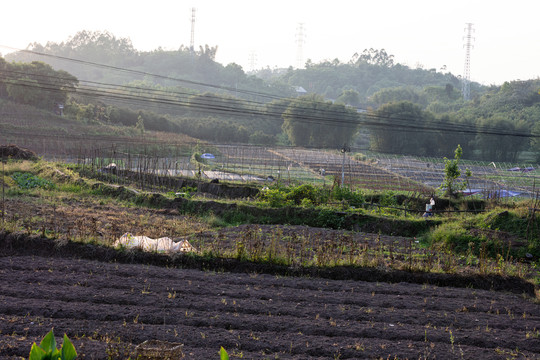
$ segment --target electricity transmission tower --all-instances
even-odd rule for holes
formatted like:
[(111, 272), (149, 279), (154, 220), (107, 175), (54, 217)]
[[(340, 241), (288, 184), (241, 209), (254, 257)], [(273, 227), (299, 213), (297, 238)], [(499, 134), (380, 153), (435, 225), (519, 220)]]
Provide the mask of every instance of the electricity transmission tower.
[(296, 67), (299, 68), (303, 68), (304, 65), (303, 60), (303, 46), (305, 42), (305, 30), (304, 25), (303, 23), (299, 23), (296, 30), (296, 42), (297, 46), (296, 63)]
[(463, 99), (466, 101), (470, 100), (470, 55), (472, 47), (472, 41), (475, 39), (472, 37), (473, 27), (473, 23), (466, 23), (466, 27), (465, 29), (466, 33), (465, 40), (465, 58), (464, 71), (462, 81), (462, 91)]
[(257, 63), (257, 53), (256, 55), (255, 51), (251, 51), (249, 55), (249, 58), (250, 70), (253, 71), (255, 70)]
[(194, 42), (195, 24), (195, 15), (196, 9), (194, 8), (192, 8), (191, 25), (191, 31), (190, 48), (190, 52), (193, 56), (194, 52)]

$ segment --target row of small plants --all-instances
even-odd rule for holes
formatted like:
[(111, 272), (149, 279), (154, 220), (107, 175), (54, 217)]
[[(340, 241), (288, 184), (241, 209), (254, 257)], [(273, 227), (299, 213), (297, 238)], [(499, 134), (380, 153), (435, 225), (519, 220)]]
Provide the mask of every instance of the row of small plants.
[[(73, 360), (77, 358), (77, 353), (74, 346), (66, 334), (64, 334), (62, 347), (57, 348), (57, 344), (55, 339), (53, 330), (50, 330), (41, 341), (39, 345), (34, 342), (31, 348), (29, 356), (29, 360)], [(219, 354), (220, 360), (228, 360), (229, 356), (226, 350), (222, 346), (218, 354)]]
[[(420, 214), (425, 201), (424, 196), (417, 193), (400, 194), (390, 190), (379, 192), (368, 192), (361, 189), (352, 189), (348, 187), (343, 187), (335, 186), (331, 187), (323, 186), (316, 186), (309, 184), (282, 186), (277, 184), (270, 187), (263, 188), (257, 199), (261, 205), (273, 208), (279, 208), (297, 206), (308, 208), (320, 207), (342, 211), (358, 211), (381, 215), (396, 217), (411, 215), (416, 217)], [(403, 198), (409, 198), (411, 204), (402, 204)], [(400, 202), (398, 196), (402, 198)]]
[(459, 273), (463, 271), (485, 275), (490, 274), (508, 275), (527, 278), (534, 269), (514, 258), (509, 245), (496, 241), (479, 241), (473, 238), (464, 249), (453, 249), (447, 244), (434, 242), (428, 243), (415, 238), (392, 241), (383, 239), (380, 234), (374, 238), (360, 239), (352, 233), (333, 232), (324, 237), (317, 233), (303, 232), (286, 235), (281, 227), (267, 231), (257, 225), (250, 225), (230, 239), (222, 232), (217, 232), (214, 237), (206, 240), (193, 238), (192, 242), (200, 251), (200, 256), (212, 258), (235, 258), (239, 260), (260, 263), (268, 263), (293, 267), (309, 267), (330, 268), (336, 266), (373, 267), (399, 270), (444, 273)]
[(346, 187), (343, 188), (339, 187), (330, 188), (324, 187), (316, 187), (310, 184), (305, 184), (297, 186), (282, 186), (276, 185), (262, 190), (259, 197), (260, 201), (271, 207), (299, 206), (314, 206), (326, 204), (330, 202), (340, 202), (349, 206), (358, 207), (365, 203), (366, 197), (364, 193), (360, 190), (352, 190)]

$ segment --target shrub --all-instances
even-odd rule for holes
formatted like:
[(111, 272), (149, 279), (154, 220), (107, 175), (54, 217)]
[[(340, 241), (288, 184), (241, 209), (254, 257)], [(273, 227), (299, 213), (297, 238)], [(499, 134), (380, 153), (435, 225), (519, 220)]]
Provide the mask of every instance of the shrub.
[(304, 199), (308, 199), (314, 204), (320, 204), (320, 195), (318, 190), (312, 185), (308, 184), (304, 184), (299, 186), (295, 187), (287, 194), (286, 199), (293, 201), (295, 205), (300, 205)]
[(344, 216), (337, 213), (332, 210), (328, 209), (321, 209), (313, 220), (310, 226), (330, 228), (335, 229), (341, 229), (345, 220)]
[(353, 159), (357, 161), (365, 161), (367, 160), (367, 156), (364, 154), (360, 153), (356, 153), (353, 155)]
[(271, 145), (275, 144), (276, 140), (275, 136), (263, 133), (262, 131), (258, 130), (249, 136), (249, 143), (252, 144), (267, 145)]
[(386, 191), (380, 196), (379, 203), (382, 206), (397, 206), (398, 202), (394, 192), (392, 191)]
[(286, 205), (287, 205), (286, 195), (287, 195), (285, 192), (279, 189), (266, 189), (260, 193), (260, 199), (264, 202), (268, 203), (270, 207), (282, 207)]
[(452, 222), (443, 224), (435, 228), (427, 237), (428, 242), (433, 244), (438, 243), (442, 243), (446, 248), (461, 252), (465, 252), (469, 247), (469, 243), (478, 241), (479, 239), (469, 234), (462, 224), (457, 222)]
[(332, 192), (332, 197), (336, 200), (341, 201), (345, 200), (352, 206), (358, 207), (363, 205), (365, 201), (365, 197), (364, 193), (360, 190), (353, 191), (349, 188), (345, 187), (341, 188), (342, 187), (336, 187)]
[(256, 218), (253, 214), (244, 212), (239, 210), (230, 210), (222, 213), (221, 216), (222, 221), (224, 222), (223, 225), (229, 224), (235, 226), (242, 224), (246, 224), (258, 222), (264, 222), (264, 219)]
[(307, 199), (309, 198), (306, 198), (302, 199), (302, 200), (300, 204), (303, 207), (313, 207), (314, 205), (312, 201), (313, 200)]

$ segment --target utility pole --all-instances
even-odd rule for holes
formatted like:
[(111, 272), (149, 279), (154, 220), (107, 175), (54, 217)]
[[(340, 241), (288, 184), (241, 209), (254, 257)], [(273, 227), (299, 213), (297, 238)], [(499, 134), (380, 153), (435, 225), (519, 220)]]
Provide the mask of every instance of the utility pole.
[(4, 152), (4, 147), (2, 147), (2, 153), (1, 157), (2, 165), (2, 218), (2, 225), (4, 225), (5, 220), (5, 171)]
[(473, 27), (473, 23), (466, 23), (466, 35), (464, 38), (466, 42), (464, 46), (465, 48), (465, 57), (464, 72), (462, 80), (462, 94), (465, 101), (470, 101), (470, 55), (472, 47), (472, 41), (475, 39), (472, 37)]
[(342, 163), (342, 172), (340, 188), (343, 188), (345, 177), (344, 171), (345, 163), (346, 152), (350, 152), (350, 149), (345, 143), (341, 149), (341, 153), (343, 154)]

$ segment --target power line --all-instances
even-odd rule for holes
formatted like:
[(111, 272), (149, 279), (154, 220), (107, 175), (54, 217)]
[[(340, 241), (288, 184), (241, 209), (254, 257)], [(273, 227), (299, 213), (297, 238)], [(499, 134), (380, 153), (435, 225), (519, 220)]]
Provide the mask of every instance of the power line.
[[(300, 122), (342, 126), (351, 126), (362, 125), (404, 131), (418, 131), (435, 133), (440, 132), (455, 132), (467, 134), (505, 135), (529, 138), (535, 138), (540, 136), (527, 133), (508, 132), (504, 129), (471, 127), (464, 125), (439, 122), (432, 122), (432, 125), (424, 124), (414, 124), (415, 118), (396, 117), (390, 114), (361, 114), (359, 119), (349, 119), (352, 114), (344, 112), (328, 111), (322, 111), (318, 114), (306, 116), (297, 115), (295, 119)], [(203, 110), (210, 113), (225, 115), (246, 116), (263, 116), (269, 118), (281, 118), (281, 113), (267, 111), (262, 109), (252, 108), (238, 108), (234, 103), (240, 104), (240, 100), (217, 105), (209, 99), (200, 98), (196, 101), (179, 100), (174, 98), (159, 97), (155, 98), (142, 95), (134, 95), (116, 92), (110, 89), (106, 90), (98, 88), (87, 87), (79, 89), (75, 93), (81, 96), (87, 96), (102, 99), (132, 103), (140, 103), (156, 105), (169, 105), (175, 107), (184, 107), (190, 110)], [(24, 83), (23, 79), (19, 86), (35, 88), (42, 90), (59, 92), (63, 90), (54, 87), (49, 87), (32, 82)], [(119, 86), (123, 88), (146, 90), (150, 89), (125, 86)], [(113, 86), (117, 85), (91, 82), (95, 84)], [(161, 90), (154, 90), (155, 93), (162, 94)], [(343, 118), (344, 114), (349, 118)]]
[[(210, 113), (243, 116), (263, 116), (273, 118), (281, 118), (282, 114), (259, 109), (265, 104), (258, 102), (231, 98), (227, 100), (228, 104), (218, 106), (214, 103), (202, 101), (203, 97), (199, 97), (197, 101), (188, 101), (187, 97), (195, 94), (188, 92), (174, 92), (131, 86), (103, 83), (86, 80), (79, 80), (80, 83), (89, 85), (73, 92), (79, 95), (93, 97), (99, 99), (119, 101), (126, 103), (138, 103), (165, 105), (205, 111)], [(417, 119), (410, 117), (396, 117), (391, 114), (377, 113), (360, 114), (358, 120), (343, 119), (342, 115), (351, 115), (344, 111), (330, 111), (326, 110), (319, 115), (304, 117), (298, 117), (299, 121), (315, 122), (336, 125), (355, 125), (359, 124), (378, 127), (392, 127), (400, 130), (435, 132), (444, 131), (474, 134), (501, 135), (535, 138), (540, 136), (527, 133), (510, 132), (492, 127), (479, 128), (477, 125), (473, 130), (470, 126), (453, 123), (442, 122), (441, 120), (431, 122), (432, 126), (420, 125), (410, 125)], [(172, 80), (221, 89), (232, 90), (231, 88), (180, 79), (85, 61), (30, 51), (31, 50), (19, 50), (39, 55), (48, 56), (81, 63), (93, 66), (105, 67), (117, 71), (123, 71), (138, 74), (142, 74), (159, 78)], [(279, 100), (304, 101), (301, 99), (294, 99), (279, 97), (258, 92), (238, 90), (241, 92)], [(117, 92), (119, 89), (130, 90), (138, 90), (161, 96), (159, 97), (151, 97), (143, 95), (135, 95)], [(49, 87), (32, 83), (24, 84), (19, 86), (28, 86), (50, 91), (62, 91), (57, 88)], [(49, 76), (38, 74), (32, 74), (32, 76), (57, 80), (73, 80), (56, 76)], [(27, 75), (27, 73), (14, 71), (0, 70), (1, 73)], [(235, 103), (240, 104), (245, 104), (253, 106), (248, 109), (230, 106)], [(376, 120), (393, 120), (392, 124), (382, 123)], [(102, 86), (92, 88), (89, 84)], [(304, 109), (309, 110), (310, 106)]]

